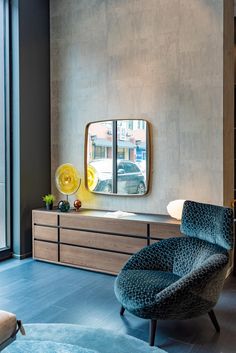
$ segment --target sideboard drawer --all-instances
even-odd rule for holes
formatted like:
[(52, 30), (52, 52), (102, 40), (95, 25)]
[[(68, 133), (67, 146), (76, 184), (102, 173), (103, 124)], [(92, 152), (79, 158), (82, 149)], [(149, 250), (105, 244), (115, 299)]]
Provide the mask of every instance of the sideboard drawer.
[(146, 237), (147, 229), (147, 224), (145, 223), (138, 222), (119, 219), (104, 218), (74, 215), (60, 215), (60, 227), (73, 228), (83, 230), (87, 230), (105, 232), (112, 233), (141, 236)]
[(173, 237), (178, 237), (183, 235), (180, 231), (180, 226), (175, 224), (164, 224), (158, 223), (156, 224), (150, 224), (150, 234), (151, 238), (158, 238), (163, 239)]
[(39, 226), (35, 225), (34, 228), (34, 239), (52, 241), (57, 242), (58, 240), (58, 229), (56, 228), (43, 226)]
[(75, 230), (63, 229), (62, 227), (60, 234), (60, 240), (62, 243), (79, 245), (91, 247), (101, 249), (113, 250), (128, 253), (134, 253), (142, 248), (147, 245), (146, 239), (121, 236), (117, 236), (108, 234), (90, 232)]
[(51, 261), (58, 261), (58, 245), (56, 244), (43, 241), (39, 241), (35, 240), (34, 243), (34, 258), (43, 259)]
[(118, 273), (125, 262), (129, 259), (129, 255), (120, 254), (116, 253), (111, 253), (103, 251), (83, 248), (61, 244), (60, 247), (60, 261), (63, 263), (69, 264), (85, 268), (99, 270), (104, 272), (113, 273)]
[(33, 211), (33, 224), (46, 225), (57, 226), (57, 214), (43, 211)]

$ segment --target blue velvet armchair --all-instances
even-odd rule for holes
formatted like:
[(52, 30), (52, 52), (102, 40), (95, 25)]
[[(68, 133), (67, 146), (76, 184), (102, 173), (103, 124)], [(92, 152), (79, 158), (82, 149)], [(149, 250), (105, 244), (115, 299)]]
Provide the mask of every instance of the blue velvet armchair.
[(199, 203), (191, 201), (185, 201), (183, 209), (181, 231), (185, 236), (177, 238), (170, 238), (146, 247), (131, 257), (120, 272), (115, 282), (115, 294), (121, 305), (120, 315), (124, 314), (125, 309), (136, 316), (150, 320), (150, 345), (154, 345), (157, 321), (161, 319), (188, 319), (208, 313), (218, 333), (220, 328), (213, 310), (222, 289), (229, 261), (229, 251), (233, 245), (233, 212), (231, 208)]

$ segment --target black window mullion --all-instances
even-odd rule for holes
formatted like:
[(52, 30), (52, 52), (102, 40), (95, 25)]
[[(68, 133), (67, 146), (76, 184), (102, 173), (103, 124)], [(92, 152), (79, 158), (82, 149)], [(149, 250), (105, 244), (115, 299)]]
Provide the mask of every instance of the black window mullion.
[(113, 131), (112, 136), (112, 158), (113, 156), (112, 163), (113, 172), (112, 175), (113, 175), (112, 180), (112, 191), (113, 193), (117, 193), (117, 121), (114, 120), (112, 123), (112, 127)]

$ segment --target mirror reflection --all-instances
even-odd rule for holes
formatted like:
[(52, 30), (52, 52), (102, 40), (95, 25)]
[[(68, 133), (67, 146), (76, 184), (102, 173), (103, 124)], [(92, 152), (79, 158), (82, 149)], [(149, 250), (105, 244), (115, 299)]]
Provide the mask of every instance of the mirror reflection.
[(148, 143), (148, 123), (144, 120), (133, 120), (122, 120), (104, 121), (92, 123), (87, 127), (87, 140), (86, 163), (87, 168), (86, 173), (86, 183), (89, 190), (93, 192), (123, 195), (144, 195), (148, 189)]

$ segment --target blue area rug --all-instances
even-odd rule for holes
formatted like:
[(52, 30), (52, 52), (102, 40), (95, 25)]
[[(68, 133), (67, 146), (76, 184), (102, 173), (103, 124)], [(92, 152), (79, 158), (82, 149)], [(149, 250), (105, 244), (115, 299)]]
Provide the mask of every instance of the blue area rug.
[(1, 352), (8, 353), (165, 353), (164, 351), (156, 347), (151, 347), (145, 342), (127, 335), (119, 335), (112, 331), (108, 330), (87, 327), (83, 326), (67, 324), (30, 324), (24, 325), (26, 332), (26, 336), (17, 335), (17, 340), (6, 348)]

